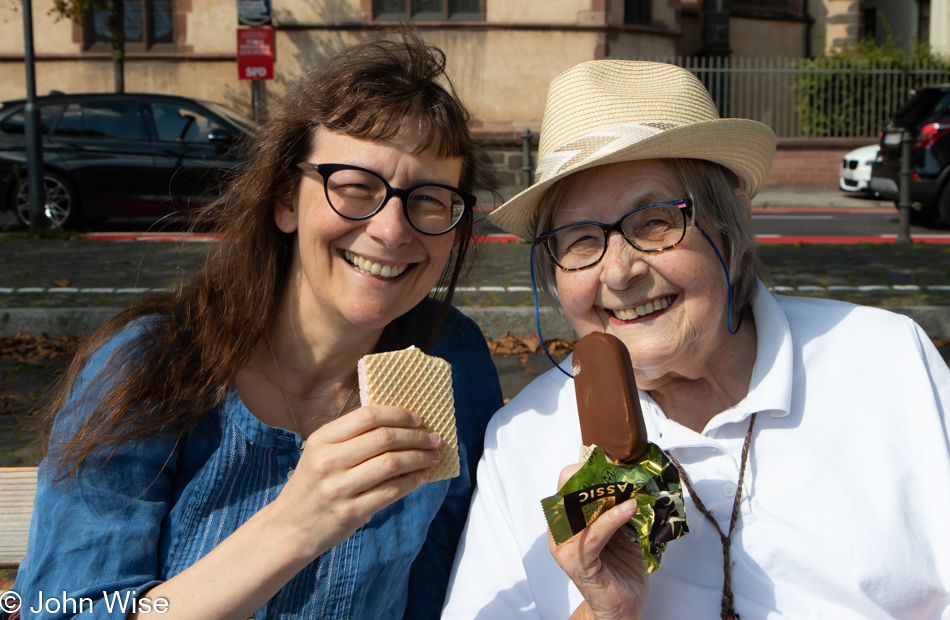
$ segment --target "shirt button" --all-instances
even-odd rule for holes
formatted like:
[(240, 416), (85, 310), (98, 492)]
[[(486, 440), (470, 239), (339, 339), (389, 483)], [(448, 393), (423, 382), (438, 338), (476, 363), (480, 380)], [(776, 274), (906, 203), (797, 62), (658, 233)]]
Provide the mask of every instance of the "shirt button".
[(287, 476), (287, 480), (290, 480), (292, 477), (294, 473), (294, 469), (290, 469), (287, 473), (286, 478)]
[(737, 485), (730, 483), (727, 484), (722, 487), (722, 494), (726, 497), (734, 497), (737, 491)]
[(705, 448), (707, 452), (712, 453), (717, 452), (718, 450), (718, 448), (714, 446), (706, 446)]

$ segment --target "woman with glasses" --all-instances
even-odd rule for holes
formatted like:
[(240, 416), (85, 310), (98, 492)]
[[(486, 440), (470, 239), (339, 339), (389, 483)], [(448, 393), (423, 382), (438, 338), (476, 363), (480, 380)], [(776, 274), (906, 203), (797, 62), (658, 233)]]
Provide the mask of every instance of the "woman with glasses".
[[(445, 77), (445, 55), (408, 30), (400, 42), (382, 41), (346, 49), (304, 80), (283, 99), (248, 147), (246, 162), (208, 216), (216, 222), (222, 238), (195, 279), (177, 291), (148, 298), (120, 314), (91, 339), (77, 357), (47, 416), (52, 426), (48, 457), (41, 466), (28, 552), (14, 586), (25, 602), (23, 618), (56, 618), (76, 613), (67, 601), (78, 601), (89, 616), (188, 618), (432, 618), (441, 610), (452, 559), (469, 506), (485, 425), (502, 401), (497, 376), (480, 329), (450, 305), (471, 248), (476, 189), (484, 189), (483, 171), (467, 126), (468, 114)], [(453, 479), (426, 483), (443, 438), (423, 426), (416, 411), (360, 403), (356, 365), (363, 355), (414, 346), (451, 362), (461, 473)]]
[(950, 451), (946, 417), (950, 407), (950, 371), (922, 330), (903, 316), (834, 301), (776, 296), (761, 283), (764, 271), (755, 254), (750, 199), (767, 179), (775, 144), (772, 132), (759, 122), (720, 118), (705, 88), (691, 73), (671, 65), (624, 61), (595, 61), (577, 66), (552, 81), (542, 128), (536, 182), (490, 215), (495, 225), (534, 242), (532, 267), (541, 293), (561, 308), (580, 336), (602, 331), (620, 338), (631, 358), (648, 437), (676, 462), (684, 494), (689, 533), (668, 543), (659, 569), (647, 576), (639, 542), (629, 542), (619, 530), (637, 508), (635, 500), (621, 501), (560, 546), (550, 538), (540, 500), (555, 494), (574, 471), (582, 446), (571, 358), (534, 381), (494, 417), (488, 429), (472, 507), (455, 566), (443, 618), (623, 619), (766, 618), (946, 618), (950, 612), (950, 547), (944, 515), (950, 514)]

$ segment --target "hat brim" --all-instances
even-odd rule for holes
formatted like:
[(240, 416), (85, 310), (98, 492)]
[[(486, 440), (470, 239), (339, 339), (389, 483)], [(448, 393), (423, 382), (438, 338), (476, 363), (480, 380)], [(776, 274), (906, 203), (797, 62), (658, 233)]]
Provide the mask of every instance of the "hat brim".
[(608, 153), (601, 152), (525, 189), (489, 214), (489, 221), (500, 228), (523, 239), (534, 239), (535, 216), (538, 204), (545, 191), (558, 181), (573, 174), (599, 166), (628, 161), (680, 158), (705, 160), (720, 164), (733, 171), (739, 178), (741, 187), (752, 197), (762, 188), (768, 175), (775, 150), (775, 135), (769, 127), (759, 122), (745, 119), (715, 119), (672, 128)]

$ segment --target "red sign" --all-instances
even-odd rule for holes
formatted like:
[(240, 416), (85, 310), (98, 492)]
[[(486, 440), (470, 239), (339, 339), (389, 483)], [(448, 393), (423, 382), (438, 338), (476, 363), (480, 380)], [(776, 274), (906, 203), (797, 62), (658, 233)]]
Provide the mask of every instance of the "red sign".
[(274, 78), (274, 37), (272, 28), (238, 28), (237, 33), (237, 62), (239, 79), (246, 80), (270, 80)]

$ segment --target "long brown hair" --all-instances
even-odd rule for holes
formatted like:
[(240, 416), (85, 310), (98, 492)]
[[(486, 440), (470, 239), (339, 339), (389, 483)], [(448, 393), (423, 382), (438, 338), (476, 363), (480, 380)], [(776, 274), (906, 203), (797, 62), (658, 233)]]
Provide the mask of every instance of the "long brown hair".
[[(122, 443), (163, 433), (175, 433), (180, 438), (221, 401), (233, 379), (248, 360), (276, 312), (294, 253), (294, 235), (281, 232), (274, 223), (275, 203), (295, 204), (302, 172), (295, 166), (312, 152), (314, 131), (320, 126), (360, 139), (390, 139), (411, 121), (419, 127), (419, 153), (435, 145), (440, 157), (462, 160), (461, 187), (469, 191), (489, 188), (488, 173), (479, 159), (467, 125), (469, 115), (445, 74), (445, 55), (440, 49), (426, 45), (417, 32), (404, 27), (399, 41), (382, 40), (348, 48), (305, 77), (279, 103), (247, 147), (243, 163), (222, 196), (201, 215), (221, 237), (194, 278), (177, 291), (151, 295), (113, 318), (82, 345), (52, 401), (39, 413), (44, 438), (48, 440), (54, 420), (62, 414), (68, 398), (80, 399), (89, 412), (69, 427), (75, 431), (48, 448), (59, 479), (71, 479), (92, 454), (109, 458)], [(459, 225), (454, 250), (437, 286), (438, 308), (426, 321), (430, 345), (446, 317), (471, 244), (474, 214), (466, 211)], [(71, 394), (83, 366), (105, 342), (134, 322), (137, 332), (101, 369), (85, 394)]]

